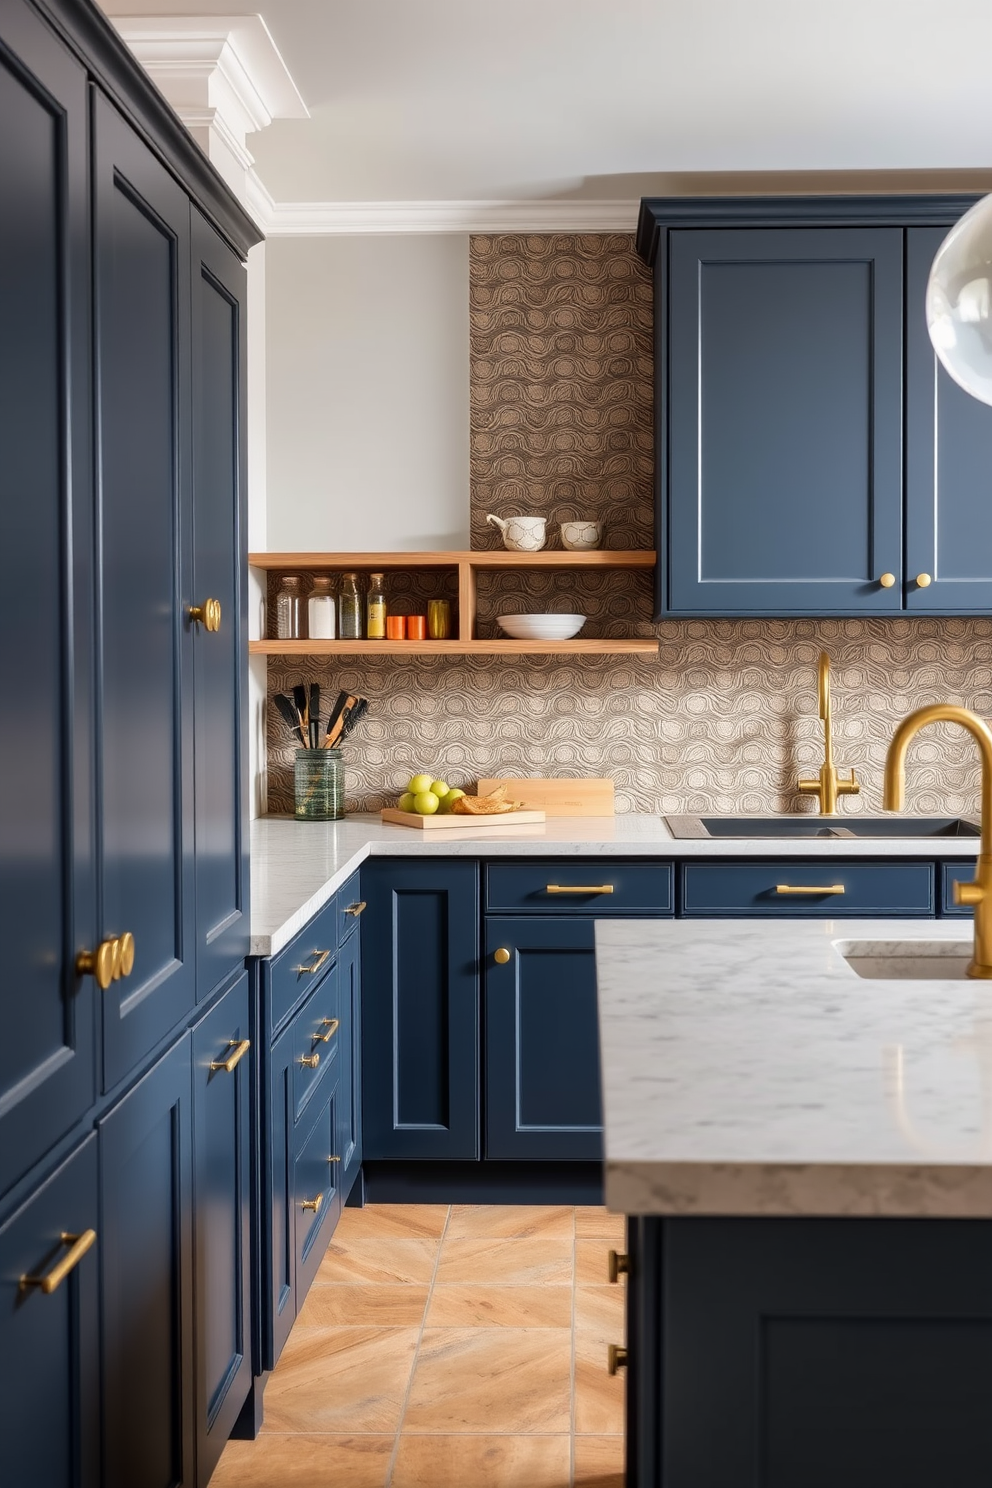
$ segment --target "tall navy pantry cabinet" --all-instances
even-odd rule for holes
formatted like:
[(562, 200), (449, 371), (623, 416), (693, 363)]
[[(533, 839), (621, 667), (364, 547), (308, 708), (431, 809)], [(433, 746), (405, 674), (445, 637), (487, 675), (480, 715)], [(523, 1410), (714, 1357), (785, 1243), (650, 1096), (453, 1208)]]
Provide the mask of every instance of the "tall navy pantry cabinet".
[(260, 236), (90, 0), (6, 0), (0, 12), (0, 556), (7, 623), (0, 658), (0, 925), (7, 956), (0, 1055), (0, 1356), (5, 1361), (0, 1450), (3, 1484), (127, 1488), (205, 1484), (250, 1386), (249, 1239), (249, 1038), (243, 676), (247, 632), (244, 545), (244, 255)]

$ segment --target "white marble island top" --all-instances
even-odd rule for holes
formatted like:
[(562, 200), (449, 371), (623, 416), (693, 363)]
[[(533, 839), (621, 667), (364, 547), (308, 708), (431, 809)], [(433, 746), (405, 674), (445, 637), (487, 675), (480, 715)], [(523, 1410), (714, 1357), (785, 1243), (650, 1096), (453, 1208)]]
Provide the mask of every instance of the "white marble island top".
[(971, 946), (969, 921), (762, 920), (596, 921), (596, 948), (604, 1092), (606, 1199), (610, 1209), (637, 1214), (678, 1214), (992, 1217), (992, 982), (963, 978), (963, 960), (938, 980), (878, 980), (858, 976), (837, 948), (857, 943), (912, 956), (921, 942)]

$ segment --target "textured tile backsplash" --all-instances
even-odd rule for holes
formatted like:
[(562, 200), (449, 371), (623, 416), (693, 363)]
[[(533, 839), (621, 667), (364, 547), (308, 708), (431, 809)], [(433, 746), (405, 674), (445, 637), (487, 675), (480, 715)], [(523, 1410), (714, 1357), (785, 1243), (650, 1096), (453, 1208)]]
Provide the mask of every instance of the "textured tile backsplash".
[[(836, 764), (859, 772), (863, 794), (843, 801), (843, 812), (879, 810), (884, 753), (898, 719), (925, 702), (950, 700), (992, 715), (992, 619), (651, 621), (651, 583), (646, 573), (560, 573), (481, 576), (479, 635), (496, 634), (494, 616), (507, 610), (579, 610), (589, 616), (584, 635), (658, 635), (659, 657), (534, 657), (347, 658), (347, 664), (269, 662), (270, 695), (306, 677), (320, 680), (325, 698), (343, 688), (368, 696), (371, 710), (346, 748), (348, 809), (375, 809), (393, 799), (412, 770), (427, 769), (458, 785), (491, 775), (612, 775), (619, 811), (811, 810), (815, 804), (794, 792), (795, 775), (817, 771), (823, 734), (816, 712), (816, 666), (821, 647), (832, 656)], [(499, 235), (471, 239), (471, 373), (472, 543), (480, 549), (500, 546), (485, 513), (547, 515), (554, 547), (558, 521), (597, 516), (607, 523), (605, 546), (615, 549), (652, 546), (652, 302), (650, 278), (627, 235)], [(907, 807), (920, 812), (975, 811), (979, 778), (976, 747), (960, 730), (940, 726), (917, 739), (909, 756)], [(269, 810), (292, 811), (292, 744), (275, 708), (268, 708)], [(438, 587), (433, 575), (392, 580), (394, 599), (419, 610)]]

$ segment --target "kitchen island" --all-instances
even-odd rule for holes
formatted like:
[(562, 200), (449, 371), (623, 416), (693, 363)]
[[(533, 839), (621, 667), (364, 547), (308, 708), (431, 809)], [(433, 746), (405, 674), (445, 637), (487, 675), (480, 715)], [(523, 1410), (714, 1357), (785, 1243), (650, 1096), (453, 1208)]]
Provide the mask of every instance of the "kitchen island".
[(800, 922), (597, 922), (596, 943), (603, 1081), (606, 1202), (631, 1216), (628, 1297), (629, 1482), (637, 1488), (806, 1488), (980, 1484), (992, 1479), (992, 984), (965, 979), (971, 927), (959, 924), (819, 919)]

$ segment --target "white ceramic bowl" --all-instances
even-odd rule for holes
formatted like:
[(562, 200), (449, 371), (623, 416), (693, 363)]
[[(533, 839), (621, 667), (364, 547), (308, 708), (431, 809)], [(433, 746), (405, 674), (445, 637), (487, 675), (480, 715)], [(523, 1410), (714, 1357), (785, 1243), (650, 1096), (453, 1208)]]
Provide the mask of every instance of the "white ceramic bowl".
[(575, 636), (585, 623), (586, 616), (578, 614), (540, 614), (518, 614), (497, 616), (497, 623), (506, 634), (517, 639), (554, 640), (564, 640)]

